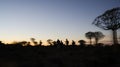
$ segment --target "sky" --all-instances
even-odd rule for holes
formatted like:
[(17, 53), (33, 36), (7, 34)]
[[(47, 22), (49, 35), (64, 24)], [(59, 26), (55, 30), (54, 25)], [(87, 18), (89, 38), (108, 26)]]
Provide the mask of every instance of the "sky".
[[(106, 37), (101, 41), (103, 41), (107, 42), (112, 40), (111, 37), (111, 31), (102, 30), (94, 25), (92, 25), (92, 23), (96, 17), (102, 14), (107, 10), (111, 9), (115, 7), (120, 7), (120, 0), (0, 0), (0, 40), (6, 43), (9, 43), (15, 41), (24, 41), (22, 40), (30, 41), (30, 38), (34, 38), (37, 40), (41, 40), (44, 42), (48, 39), (56, 40), (59, 39), (64, 41), (66, 38), (70, 40), (74, 40), (77, 41), (83, 39), (87, 41), (89, 39), (85, 38), (85, 33), (89, 31), (101, 31)], [(118, 36), (120, 36), (120, 30), (118, 30)]]

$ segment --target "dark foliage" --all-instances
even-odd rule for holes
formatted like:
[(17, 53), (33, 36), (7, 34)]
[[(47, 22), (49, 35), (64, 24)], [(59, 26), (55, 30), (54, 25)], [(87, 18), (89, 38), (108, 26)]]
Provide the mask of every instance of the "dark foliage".
[(118, 44), (117, 35), (117, 30), (120, 29), (120, 7), (116, 7), (118, 8), (115, 8), (108, 10), (101, 15), (96, 18), (93, 23), (95, 25), (98, 27), (99, 27), (105, 30), (112, 30), (113, 34), (113, 42), (114, 44)]
[(90, 32), (85, 33), (86, 38), (90, 39), (90, 44), (92, 44), (92, 38), (94, 38), (94, 32), (88, 31)]
[[(102, 66), (109, 67), (120, 67), (120, 47), (119, 45), (109, 46), (100, 46), (102, 45), (94, 46), (91, 45), (87, 46), (83, 46), (79, 45), (79, 46), (72, 45), (60, 47), (58, 48), (54, 46), (46, 46), (48, 47), (42, 46), (24, 46), (10, 45), (6, 45), (0, 44), (4, 46), (0, 46), (0, 67), (104, 67)], [(61, 43), (60, 41), (56, 43)]]

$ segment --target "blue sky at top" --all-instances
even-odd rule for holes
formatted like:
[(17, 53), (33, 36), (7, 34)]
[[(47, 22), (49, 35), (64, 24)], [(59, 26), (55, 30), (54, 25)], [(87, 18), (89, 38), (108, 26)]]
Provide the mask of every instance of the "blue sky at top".
[[(110, 31), (105, 31), (99, 28), (92, 25), (93, 20), (98, 16), (105, 12), (106, 10), (111, 9), (115, 7), (120, 7), (120, 0), (80, 0), (0, 0), (0, 29), (1, 31), (0, 36), (0, 40), (4, 41), (5, 42), (10, 42), (15, 40), (18, 41), (24, 40), (28, 40), (32, 37), (33, 37), (39, 40), (45, 40), (49, 39), (49, 38), (54, 40), (59, 39), (57, 38), (64, 40), (65, 38), (69, 38), (67, 39), (72, 40), (86, 39), (87, 40), (84, 35), (86, 32), (91, 31), (101, 31), (108, 37), (105, 37), (106, 40), (111, 38)], [(119, 31), (118, 29), (118, 35), (120, 32)]]

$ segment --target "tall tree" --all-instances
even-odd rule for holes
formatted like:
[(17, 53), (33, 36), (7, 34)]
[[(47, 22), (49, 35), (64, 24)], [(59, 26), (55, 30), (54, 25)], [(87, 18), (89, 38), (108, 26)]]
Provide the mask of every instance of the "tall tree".
[(98, 44), (98, 41), (104, 37), (103, 33), (99, 31), (95, 32), (94, 32), (95, 44)]
[(92, 44), (92, 38), (94, 37), (94, 33), (92, 32), (89, 32), (85, 33), (86, 38), (90, 39), (90, 44)]
[(93, 24), (105, 30), (112, 30), (113, 34), (113, 42), (114, 44), (118, 44), (117, 35), (117, 31), (120, 27), (120, 7), (118, 7), (108, 10), (104, 13), (96, 18), (95, 19), (93, 22)]

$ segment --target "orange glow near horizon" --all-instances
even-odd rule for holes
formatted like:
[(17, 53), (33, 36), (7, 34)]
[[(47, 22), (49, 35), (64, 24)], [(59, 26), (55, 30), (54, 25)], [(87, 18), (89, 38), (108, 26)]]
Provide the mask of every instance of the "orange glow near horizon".
[[(10, 39), (6, 40), (1, 40), (3, 43), (8, 44), (12, 44), (13, 42), (17, 42), (24, 41), (31, 42), (31, 40), (29, 39), (25, 39), (21, 40), (23, 39), (19, 40), (15, 39), (11, 40), (13, 39)], [(112, 40), (106, 37), (106, 38), (101, 39), (99, 42), (102, 43), (107, 44), (111, 44), (112, 42)], [(84, 37), (84, 39), (72, 39), (68, 39), (70, 43), (68, 44), (71, 44), (72, 40), (73, 40), (77, 43), (75, 44), (78, 44), (78, 40), (85, 40), (87, 45), (88, 43), (89, 45), (89, 39), (88, 39)], [(41, 45), (50, 45), (47, 43), (47, 39), (43, 39), (42, 41), (42, 39), (40, 40), (44, 43)], [(62, 39), (63, 43), (65, 43), (65, 39)], [(39, 40), (38, 39), (34, 40), (37, 41), (39, 44)], [(53, 39), (51, 40), (56, 41), (58, 39)], [(93, 45), (94, 43), (94, 39), (92, 39)], [(60, 40), (61, 40), (61, 39), (60, 38)]]

